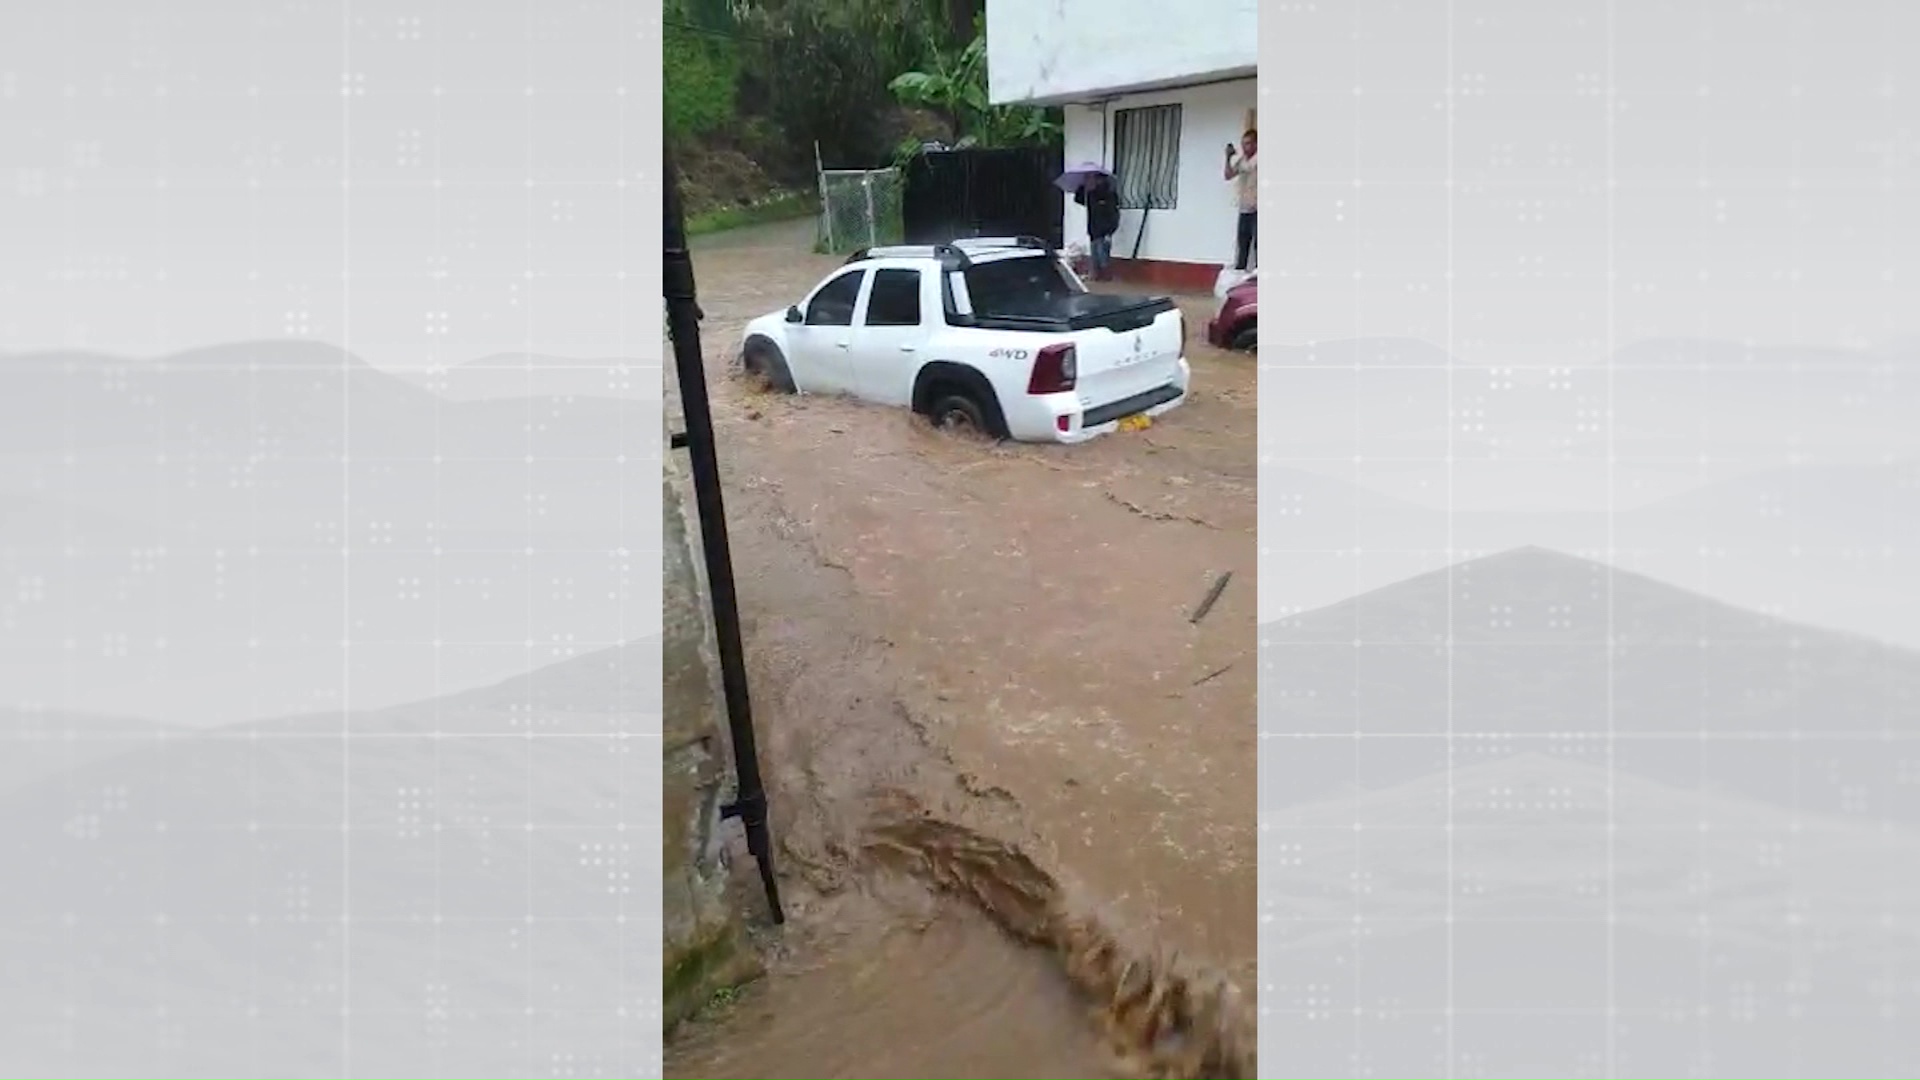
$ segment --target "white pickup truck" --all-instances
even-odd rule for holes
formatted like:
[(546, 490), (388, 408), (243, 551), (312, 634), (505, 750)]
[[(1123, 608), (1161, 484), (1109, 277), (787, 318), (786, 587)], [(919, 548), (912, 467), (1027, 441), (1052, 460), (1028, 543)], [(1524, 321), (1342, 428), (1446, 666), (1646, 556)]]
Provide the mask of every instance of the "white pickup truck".
[(1092, 293), (1049, 247), (1035, 238), (962, 240), (952, 244), (882, 247), (859, 251), (798, 304), (749, 322), (742, 339), (742, 366), (783, 391), (842, 395), (886, 405), (910, 407), (942, 426), (970, 427), (997, 438), (1074, 444), (1111, 431), (1126, 417), (1159, 415), (1182, 404), (1190, 382), (1183, 317), (1171, 299)]

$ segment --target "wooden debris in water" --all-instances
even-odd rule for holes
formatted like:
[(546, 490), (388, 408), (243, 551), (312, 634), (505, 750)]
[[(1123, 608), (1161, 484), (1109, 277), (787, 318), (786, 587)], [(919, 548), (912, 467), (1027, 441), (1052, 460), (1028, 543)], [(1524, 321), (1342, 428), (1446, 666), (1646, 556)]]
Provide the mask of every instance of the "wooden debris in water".
[(1199, 606), (1190, 617), (1190, 623), (1197, 624), (1211, 611), (1221, 596), (1232, 577), (1232, 571), (1227, 571), (1220, 574)]

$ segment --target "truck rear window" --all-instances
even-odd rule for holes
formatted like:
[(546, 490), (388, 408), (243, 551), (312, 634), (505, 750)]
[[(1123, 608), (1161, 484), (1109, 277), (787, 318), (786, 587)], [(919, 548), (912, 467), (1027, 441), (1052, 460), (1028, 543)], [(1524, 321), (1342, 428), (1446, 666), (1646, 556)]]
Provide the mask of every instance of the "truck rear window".
[(1050, 300), (1072, 296), (1082, 291), (1063, 270), (1057, 259), (1047, 256), (1029, 256), (976, 263), (964, 271), (963, 275), (972, 313), (983, 315), (1019, 311), (1030, 311)]

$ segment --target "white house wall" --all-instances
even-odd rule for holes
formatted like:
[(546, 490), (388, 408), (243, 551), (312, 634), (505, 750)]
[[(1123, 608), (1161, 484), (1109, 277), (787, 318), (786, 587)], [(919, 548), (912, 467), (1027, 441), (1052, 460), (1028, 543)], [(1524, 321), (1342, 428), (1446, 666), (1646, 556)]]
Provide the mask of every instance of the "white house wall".
[(1053, 104), (1088, 101), (1111, 94), (1250, 75), (1257, 69), (1257, 3), (1251, 0), (986, 0), (986, 17), (990, 95), (995, 104), (1028, 101)]
[[(1257, 106), (1256, 81), (1248, 80), (1124, 97), (1109, 103), (1108, 110), (1177, 103), (1182, 106), (1178, 201), (1174, 210), (1151, 210), (1137, 257), (1142, 259), (1226, 265), (1233, 260), (1238, 210), (1232, 184), (1221, 179), (1225, 145), (1239, 142), (1248, 112)], [(1065, 108), (1064, 159), (1069, 166), (1085, 161), (1113, 166), (1110, 112), (1084, 105)], [(1143, 216), (1141, 210), (1123, 209), (1113, 252), (1116, 258), (1135, 258), (1134, 244)], [(1087, 241), (1085, 211), (1070, 196), (1065, 199), (1064, 234), (1068, 244)]]

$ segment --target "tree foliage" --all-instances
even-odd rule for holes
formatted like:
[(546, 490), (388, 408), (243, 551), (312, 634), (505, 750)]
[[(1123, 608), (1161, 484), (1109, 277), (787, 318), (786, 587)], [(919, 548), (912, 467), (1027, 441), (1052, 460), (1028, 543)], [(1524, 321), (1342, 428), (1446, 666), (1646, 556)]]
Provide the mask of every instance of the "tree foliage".
[(739, 100), (742, 111), (766, 117), (782, 134), (790, 154), (799, 159), (767, 164), (788, 173), (811, 168), (815, 143), (826, 167), (868, 167), (888, 160), (895, 137), (888, 123), (898, 104), (888, 87), (892, 77), (918, 60), (926, 32), (927, 3), (917, 14), (911, 3), (845, 0), (836, 3), (791, 1), (757, 11), (752, 20), (754, 38), (751, 60), (743, 66)]
[(665, 131), (671, 139), (704, 135), (728, 126), (736, 117), (736, 90), (739, 77), (740, 59), (735, 15), (726, 0), (668, 0), (663, 9), (663, 111)]
[(812, 177), (815, 146), (827, 168), (868, 168), (890, 161), (908, 130), (905, 105), (931, 111), (948, 120), (953, 140), (964, 138), (986, 145), (1010, 145), (1056, 137), (1058, 122), (1045, 110), (988, 106), (981, 0), (665, 0), (663, 53), (666, 125), (670, 138), (716, 140), (749, 154), (764, 170), (790, 184)]
[(1062, 127), (1050, 110), (1027, 106), (990, 104), (985, 33), (979, 31), (965, 47), (957, 51), (932, 49), (923, 68), (902, 73), (889, 82), (889, 89), (902, 101), (935, 109), (948, 119), (954, 139), (986, 147), (1002, 147), (1048, 141), (1058, 136)]

